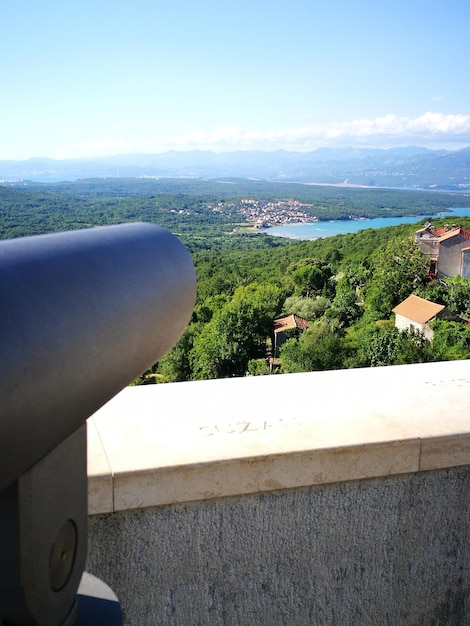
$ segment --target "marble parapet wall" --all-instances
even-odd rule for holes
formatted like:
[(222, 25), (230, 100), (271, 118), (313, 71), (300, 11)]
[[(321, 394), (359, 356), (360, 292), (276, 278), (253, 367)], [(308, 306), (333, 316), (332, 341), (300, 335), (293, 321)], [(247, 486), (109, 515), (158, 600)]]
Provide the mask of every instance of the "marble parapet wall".
[(109, 584), (121, 600), (126, 626), (261, 625), (434, 625), (459, 626), (470, 621), (470, 561), (468, 547), (470, 532), (470, 362), (455, 362), (185, 383), (127, 388), (92, 417), (88, 422), (89, 524), (88, 570)]
[(88, 420), (89, 513), (94, 514), (181, 502), (445, 468), (468, 464), (470, 459), (470, 361), (453, 361), (444, 363), (229, 379), (127, 388)]

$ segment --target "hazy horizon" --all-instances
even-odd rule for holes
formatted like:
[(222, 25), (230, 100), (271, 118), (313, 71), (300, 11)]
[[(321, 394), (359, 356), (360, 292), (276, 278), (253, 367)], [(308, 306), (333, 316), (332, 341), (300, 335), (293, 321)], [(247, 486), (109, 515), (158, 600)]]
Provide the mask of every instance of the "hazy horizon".
[(216, 155), (257, 152), (269, 154), (273, 153), (283, 152), (295, 154), (306, 154), (318, 152), (324, 150), (331, 150), (336, 152), (361, 151), (373, 150), (385, 152), (389, 151), (402, 150), (404, 151), (416, 149), (417, 153), (420, 151), (441, 152), (456, 152), (463, 150), (470, 149), (470, 144), (457, 148), (456, 150), (443, 148), (428, 148), (424, 146), (416, 145), (405, 145), (395, 146), (388, 148), (375, 147), (365, 148), (361, 146), (346, 146), (341, 148), (329, 146), (321, 146), (312, 150), (291, 150), (282, 148), (259, 150), (244, 149), (222, 150), (216, 150), (196, 148), (190, 149), (171, 149), (160, 152), (134, 152), (110, 154), (90, 155), (86, 155), (74, 157), (51, 157), (39, 155), (35, 155), (22, 159), (0, 159), (0, 161), (16, 161), (21, 162), (26, 161), (45, 160), (59, 161), (78, 160), (109, 159), (117, 158), (125, 160), (126, 157), (132, 158), (141, 157), (163, 156), (168, 154), (177, 153), (185, 154), (198, 153), (208, 153)]

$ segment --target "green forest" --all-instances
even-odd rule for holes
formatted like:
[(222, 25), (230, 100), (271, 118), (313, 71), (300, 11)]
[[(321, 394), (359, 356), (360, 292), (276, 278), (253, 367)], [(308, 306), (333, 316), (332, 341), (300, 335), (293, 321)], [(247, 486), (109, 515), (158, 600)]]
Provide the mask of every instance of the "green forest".
[[(410, 236), (426, 221), (392, 227), (363, 230), (355, 234), (342, 235), (311, 241), (294, 241), (258, 233), (243, 211), (243, 203), (293, 201), (301, 203), (302, 211), (314, 219), (353, 219), (378, 216), (427, 215), (436, 226), (447, 221), (433, 216), (446, 208), (470, 206), (469, 195), (381, 189), (358, 189), (232, 180), (221, 181), (130, 179), (88, 179), (70, 183), (0, 186), (0, 239), (134, 221), (157, 223), (178, 235), (191, 252), (197, 273), (198, 296), (191, 322), (175, 347), (134, 384), (138, 384), (361, 367), (470, 358), (470, 326), (459, 322), (435, 321), (432, 344), (417, 333), (397, 331), (391, 309), (412, 293), (444, 305), (463, 318), (470, 317), (470, 280), (455, 278), (442, 283), (430, 279), (428, 263)], [(294, 313), (309, 321), (309, 329), (289, 331), (272, 365), (274, 319)], [(458, 224), (470, 229), (470, 218), (460, 218)]]

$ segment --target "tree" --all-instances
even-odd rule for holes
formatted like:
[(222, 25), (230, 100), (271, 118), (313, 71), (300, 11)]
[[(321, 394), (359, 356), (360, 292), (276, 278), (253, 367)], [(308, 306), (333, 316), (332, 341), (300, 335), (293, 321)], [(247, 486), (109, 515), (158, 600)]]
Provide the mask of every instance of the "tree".
[(204, 324), (209, 322), (212, 318), (215, 312), (221, 309), (230, 299), (227, 295), (223, 294), (218, 295), (206, 297), (202, 304), (196, 305), (193, 315), (193, 319)]
[(436, 303), (443, 304), (456, 314), (465, 317), (470, 317), (470, 279), (457, 276), (440, 280), (434, 280), (425, 286), (418, 289), (416, 293), (422, 297)]
[(232, 366), (231, 359), (231, 347), (225, 334), (219, 328), (215, 318), (210, 323), (206, 325), (200, 334), (196, 337), (190, 354), (191, 374), (191, 378), (196, 379), (209, 379), (226, 377), (239, 372)]
[(351, 265), (347, 268), (346, 280), (347, 279), (350, 286), (355, 289), (356, 292), (359, 292), (367, 283), (370, 277), (371, 272), (369, 268), (362, 263), (360, 264), (356, 263)]
[(332, 274), (330, 266), (322, 262), (315, 259), (305, 259), (295, 264), (288, 270), (296, 288), (296, 295), (310, 297), (313, 295), (321, 295), (328, 290), (328, 284)]
[(434, 332), (432, 347), (433, 353), (435, 360), (458, 360), (470, 358), (470, 326), (457, 322), (441, 320), (436, 320), (430, 324)]
[(445, 291), (443, 295), (444, 302), (448, 308), (459, 315), (466, 317), (470, 317), (470, 279), (458, 277), (449, 278), (445, 279)]
[(192, 323), (188, 326), (176, 344), (167, 354), (162, 357), (158, 363), (158, 372), (162, 377), (161, 382), (179, 382), (189, 380), (192, 374), (192, 370), (190, 358), (191, 351), (193, 347), (194, 339), (201, 325)]
[(327, 319), (323, 318), (315, 322), (296, 339), (288, 339), (280, 348), (280, 356), (282, 364), (282, 371), (286, 373), (336, 369), (341, 368), (344, 358), (344, 351), (342, 347), (342, 333), (335, 324), (330, 324)]
[(285, 301), (283, 307), (283, 312), (287, 315), (294, 314), (307, 320), (313, 320), (322, 316), (331, 305), (330, 301), (326, 298), (322, 296), (317, 296), (314, 298), (309, 298), (298, 296), (290, 296)]
[(372, 280), (367, 291), (366, 301), (371, 308), (377, 311), (378, 315), (388, 318), (393, 308), (407, 297), (421, 285), (425, 284), (427, 280), (429, 265), (428, 261), (422, 254), (418, 246), (411, 237), (405, 238), (394, 238), (381, 250), (374, 256), (375, 266)]
[(446, 292), (447, 290), (444, 284), (439, 281), (435, 280), (431, 280), (430, 282), (417, 288), (414, 293), (419, 296), (435, 303), (448, 305), (447, 304)]
[(357, 356), (356, 366), (373, 367), (425, 362), (433, 360), (432, 351), (430, 344), (419, 331), (401, 331), (393, 326), (391, 322), (371, 324), (356, 336)]
[(326, 313), (327, 317), (331, 318), (335, 318), (339, 321), (340, 325), (345, 327), (349, 326), (362, 315), (363, 310), (357, 303), (356, 293), (343, 282), (337, 284), (336, 295), (331, 308)]
[(265, 359), (252, 359), (248, 361), (248, 366), (247, 368), (250, 375), (253, 376), (268, 375), (270, 372), (269, 367)]
[(219, 378), (245, 375), (250, 360), (266, 357), (266, 340), (271, 335), (273, 320), (280, 307), (281, 291), (274, 285), (259, 285), (254, 283), (245, 287), (241, 287), (236, 290), (232, 299), (223, 306), (204, 327), (201, 333), (195, 338), (190, 357), (192, 368), (192, 377), (196, 379)]

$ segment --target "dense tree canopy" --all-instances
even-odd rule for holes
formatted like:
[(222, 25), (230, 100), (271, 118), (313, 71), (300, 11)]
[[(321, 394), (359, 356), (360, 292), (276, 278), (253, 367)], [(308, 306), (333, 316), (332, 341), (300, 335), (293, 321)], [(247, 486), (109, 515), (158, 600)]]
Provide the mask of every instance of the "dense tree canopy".
[(425, 284), (428, 280), (429, 262), (412, 238), (408, 236), (404, 238), (398, 237), (390, 240), (384, 249), (379, 249), (373, 256), (373, 276), (368, 290), (367, 301), (373, 309), (383, 316), (389, 316), (393, 308), (419, 287)]
[(326, 319), (322, 319), (315, 322), (296, 339), (289, 339), (279, 348), (284, 372), (299, 372), (336, 369), (342, 367), (344, 359), (344, 351), (341, 333), (337, 327)]
[(244, 375), (248, 368), (248, 361), (266, 357), (266, 341), (272, 332), (273, 320), (280, 309), (281, 292), (275, 285), (260, 285), (253, 283), (245, 287), (237, 288), (232, 298), (221, 308), (217, 311), (195, 339), (190, 355), (193, 368), (193, 378), (199, 379), (216, 378)]
[[(275, 371), (292, 372), (348, 367), (376, 366), (470, 357), (470, 330), (464, 323), (440, 321), (435, 323), (433, 343), (425, 342), (420, 335), (400, 332), (394, 328), (392, 308), (412, 293), (443, 304), (463, 317), (470, 317), (470, 280), (455, 278), (440, 282), (429, 280), (427, 263), (410, 236), (424, 221), (310, 241), (294, 241), (256, 233), (243, 212), (244, 199), (252, 197), (264, 201), (294, 199), (305, 203), (305, 210), (322, 219), (349, 217), (435, 213), (451, 206), (469, 205), (470, 199), (463, 195), (379, 190), (323, 188), (303, 185), (274, 185), (261, 181), (223, 181), (110, 179), (94, 179), (53, 185), (23, 184), (21, 188), (0, 187), (0, 238), (5, 238), (133, 221), (148, 221), (165, 227), (178, 235), (191, 251), (197, 272), (198, 294), (192, 321), (174, 348), (140, 379), (139, 383), (175, 381), (269, 373), (267, 358), (271, 350), (274, 318), (293, 313), (310, 321), (310, 328), (287, 340), (281, 351), (281, 367)], [(460, 220), (461, 225), (470, 229), (469, 218)], [(434, 218), (435, 226), (445, 223), (445, 218)]]

